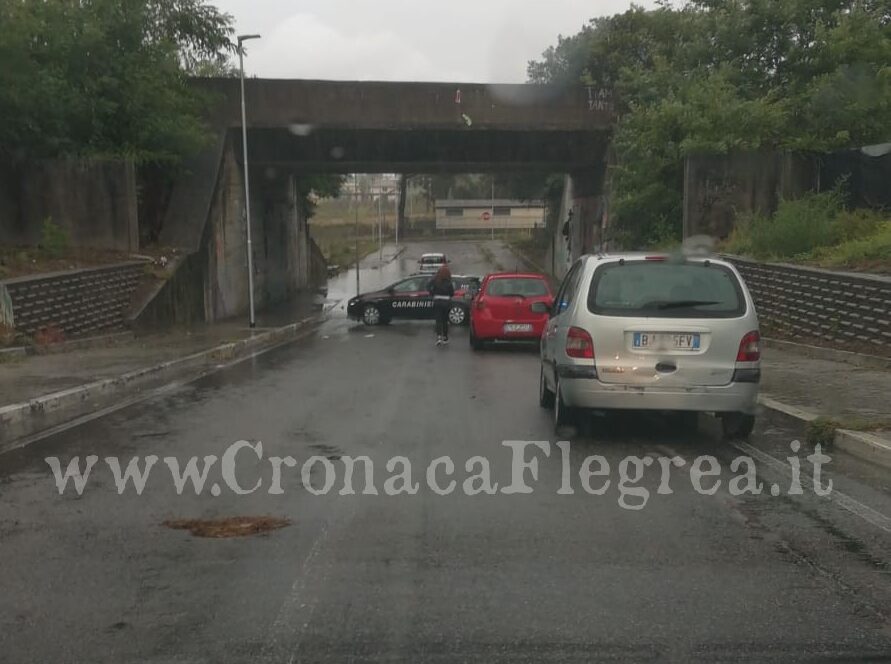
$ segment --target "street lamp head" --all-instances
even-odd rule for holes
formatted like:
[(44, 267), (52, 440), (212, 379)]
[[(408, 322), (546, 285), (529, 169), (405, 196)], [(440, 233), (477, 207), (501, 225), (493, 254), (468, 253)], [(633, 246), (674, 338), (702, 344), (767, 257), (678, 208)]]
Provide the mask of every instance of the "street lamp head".
[(262, 35), (256, 34), (250, 34), (246, 35), (237, 35), (237, 50), (240, 55), (245, 53), (243, 43), (245, 41), (256, 39), (260, 39)]

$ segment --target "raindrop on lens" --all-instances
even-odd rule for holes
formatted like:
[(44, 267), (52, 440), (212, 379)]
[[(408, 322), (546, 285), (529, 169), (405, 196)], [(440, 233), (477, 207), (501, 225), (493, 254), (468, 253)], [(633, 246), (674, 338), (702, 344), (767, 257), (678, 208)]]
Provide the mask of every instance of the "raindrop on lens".
[(296, 123), (289, 126), (289, 131), (293, 134), (297, 136), (308, 136), (314, 129), (313, 125), (309, 124), (302, 124)]

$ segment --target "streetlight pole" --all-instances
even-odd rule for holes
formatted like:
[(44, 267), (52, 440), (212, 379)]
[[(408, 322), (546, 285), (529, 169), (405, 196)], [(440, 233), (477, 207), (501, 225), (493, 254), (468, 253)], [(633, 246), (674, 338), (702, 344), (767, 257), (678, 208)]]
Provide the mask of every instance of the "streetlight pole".
[(244, 53), (243, 42), (252, 39), (259, 39), (261, 35), (238, 35), (237, 41), (240, 69), (241, 110), (242, 120), (243, 158), (246, 225), (248, 269), (249, 305), (249, 327), (253, 329), (256, 325), (255, 317), (253, 271), (250, 200), (248, 153), (246, 117), (244, 73), (244, 64), (243, 59)]
[(383, 212), (383, 177), (381, 174), (379, 181), (379, 191), (378, 206), (379, 218), (378, 229), (379, 251), (379, 262), (382, 262), (382, 234)]
[(356, 280), (356, 295), (360, 295), (360, 275), (359, 236), (359, 206), (360, 200), (359, 195), (358, 174), (354, 174), (354, 191), (353, 200), (354, 204), (355, 226), (354, 235), (355, 233), (355, 258)]
[(495, 238), (495, 208), (494, 204), (495, 196), (495, 179), (493, 173), (492, 177), (491, 188), (491, 197), (490, 202), (491, 216), (492, 228), (491, 226), (492, 240), (496, 239)]

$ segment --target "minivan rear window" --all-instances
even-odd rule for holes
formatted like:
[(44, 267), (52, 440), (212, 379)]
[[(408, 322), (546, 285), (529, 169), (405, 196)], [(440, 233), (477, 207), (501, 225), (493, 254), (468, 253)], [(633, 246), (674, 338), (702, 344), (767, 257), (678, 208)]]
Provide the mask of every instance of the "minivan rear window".
[(422, 257), (420, 262), (423, 264), (440, 264), (445, 262), (444, 256), (426, 256)]
[(741, 284), (733, 272), (725, 266), (702, 262), (688, 263), (661, 262), (640, 260), (605, 264), (595, 271), (588, 294), (588, 308), (593, 314), (615, 316), (669, 318), (733, 318), (745, 315), (746, 305)]

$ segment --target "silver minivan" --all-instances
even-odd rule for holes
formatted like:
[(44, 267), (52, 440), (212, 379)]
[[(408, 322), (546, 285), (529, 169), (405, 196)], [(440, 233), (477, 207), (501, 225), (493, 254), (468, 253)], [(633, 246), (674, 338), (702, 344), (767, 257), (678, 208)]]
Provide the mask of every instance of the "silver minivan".
[(745, 437), (752, 431), (760, 376), (759, 326), (753, 300), (737, 270), (730, 263), (714, 258), (635, 254), (585, 255), (572, 266), (559, 288), (541, 342), (540, 405), (554, 409), (555, 426), (571, 423), (583, 409), (605, 410), (622, 409), (715, 413), (721, 420), (726, 437)]

